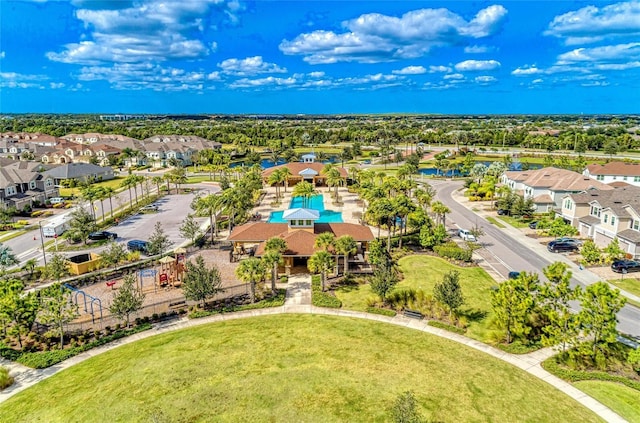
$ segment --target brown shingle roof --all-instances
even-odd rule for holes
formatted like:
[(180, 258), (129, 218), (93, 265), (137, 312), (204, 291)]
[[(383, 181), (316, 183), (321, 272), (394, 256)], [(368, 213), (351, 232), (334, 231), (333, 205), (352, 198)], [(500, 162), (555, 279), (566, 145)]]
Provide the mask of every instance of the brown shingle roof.
[(640, 176), (640, 163), (636, 162), (632, 163), (622, 162), (610, 162), (603, 165), (599, 164), (592, 164), (587, 166), (587, 169), (591, 175), (632, 176)]
[(505, 172), (506, 176), (510, 179), (522, 182), (526, 186), (537, 188), (547, 188), (553, 191), (582, 191), (592, 188), (596, 188), (600, 190), (612, 190), (613, 187), (573, 171), (551, 167), (523, 172)]

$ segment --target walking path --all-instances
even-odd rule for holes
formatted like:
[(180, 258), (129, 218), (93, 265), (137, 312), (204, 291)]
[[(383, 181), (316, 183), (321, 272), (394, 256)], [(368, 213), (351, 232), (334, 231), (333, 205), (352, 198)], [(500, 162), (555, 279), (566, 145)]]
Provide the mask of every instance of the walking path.
[(211, 323), (259, 316), (285, 314), (298, 314), (303, 313), (365, 319), (401, 326), (435, 335), (473, 348), (513, 365), (546, 382), (563, 392), (608, 422), (626, 422), (623, 418), (602, 404), (566, 382), (554, 376), (542, 368), (540, 363), (555, 353), (548, 348), (523, 355), (510, 354), (475, 340), (441, 329), (429, 326), (426, 321), (407, 318), (401, 315), (393, 317), (354, 311), (315, 307), (311, 305), (311, 275), (294, 275), (289, 278), (284, 306), (278, 307), (243, 311), (235, 313), (221, 314), (193, 320), (185, 318), (181, 320), (158, 325), (151, 329), (94, 349), (71, 358), (57, 365), (41, 370), (30, 369), (0, 358), (0, 364), (9, 368), (16, 381), (13, 386), (0, 392), (0, 404), (21, 391), (65, 369), (111, 349), (159, 334)]

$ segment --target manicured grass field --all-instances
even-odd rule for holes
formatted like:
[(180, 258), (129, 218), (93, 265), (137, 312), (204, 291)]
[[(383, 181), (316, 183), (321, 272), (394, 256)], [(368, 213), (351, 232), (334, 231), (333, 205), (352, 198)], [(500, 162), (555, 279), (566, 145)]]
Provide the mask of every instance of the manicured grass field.
[(435, 421), (556, 422), (587, 422), (600, 421), (591, 412), (545, 383), (505, 363), (458, 344), (405, 328), (365, 320), (313, 315), (280, 315), (245, 319), (202, 326), (157, 336), (107, 352), (60, 373), (0, 404), (0, 420), (15, 422), (147, 422), (151, 421), (184, 422), (298, 422), (388, 422), (395, 398), (404, 391), (413, 390), (423, 416)]
[(503, 221), (514, 227), (519, 229), (528, 227), (529, 222), (522, 221), (519, 219), (509, 216), (501, 216), (497, 219)]
[[(122, 191), (121, 184), (124, 179), (123, 177), (116, 177), (113, 179), (109, 180), (95, 183), (90, 186), (95, 187), (110, 187), (117, 191)], [(80, 188), (59, 188), (60, 196), (65, 197), (76, 195), (80, 195)]]
[(506, 227), (503, 223), (499, 222), (496, 218), (490, 217), (486, 217), (485, 219), (492, 224), (499, 228), (506, 228)]
[[(404, 275), (404, 279), (397, 285), (395, 289), (410, 288), (423, 290), (431, 294), (436, 283), (441, 282), (444, 274), (452, 270), (460, 271), (460, 283), (467, 303), (460, 309), (463, 313), (475, 317), (469, 320), (469, 325), (466, 335), (487, 342), (489, 330), (487, 326), (491, 313), (490, 295), (492, 286), (497, 284), (481, 267), (459, 267), (440, 258), (426, 255), (413, 255), (401, 258), (398, 263)], [(339, 289), (335, 294), (343, 302), (343, 308), (365, 311), (367, 306), (365, 301), (370, 297), (375, 297), (368, 284), (355, 287), (347, 287)]]
[(581, 381), (573, 384), (578, 388), (593, 397), (607, 406), (630, 422), (640, 422), (640, 391), (631, 388), (623, 385), (612, 382), (600, 381)]

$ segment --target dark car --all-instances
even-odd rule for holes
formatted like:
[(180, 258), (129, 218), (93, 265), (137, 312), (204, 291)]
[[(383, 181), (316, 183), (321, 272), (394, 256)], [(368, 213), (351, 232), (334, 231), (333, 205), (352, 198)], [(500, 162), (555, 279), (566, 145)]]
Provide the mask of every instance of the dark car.
[(145, 254), (149, 253), (148, 252), (148, 243), (147, 241), (139, 240), (131, 240), (127, 242), (127, 246), (128, 250), (133, 251), (139, 251)]
[(508, 278), (511, 279), (516, 279), (520, 276), (520, 272), (514, 271), (510, 271), (508, 274)]
[(612, 271), (619, 273), (640, 272), (640, 261), (630, 260), (615, 260), (611, 266)]
[(571, 243), (579, 247), (583, 246), (583, 242), (579, 240), (573, 238), (567, 237), (560, 237), (553, 241), (560, 242), (562, 242)]
[(93, 232), (88, 235), (89, 240), (103, 240), (107, 239), (114, 240), (118, 238), (118, 237), (117, 233), (110, 232), (106, 231), (96, 231), (98, 232)]
[(576, 243), (572, 242), (562, 241), (555, 240), (548, 243), (547, 248), (550, 252), (558, 253), (559, 252), (571, 252), (578, 251), (579, 247)]
[(150, 204), (145, 206), (140, 209), (143, 212), (158, 212), (159, 210), (159, 209), (158, 205), (154, 204)]
[(509, 210), (503, 209), (498, 209), (497, 212), (498, 215), (509, 215)]
[(532, 221), (534, 222), (530, 222), (528, 226), (529, 226), (530, 229), (537, 229), (538, 222), (536, 221)]

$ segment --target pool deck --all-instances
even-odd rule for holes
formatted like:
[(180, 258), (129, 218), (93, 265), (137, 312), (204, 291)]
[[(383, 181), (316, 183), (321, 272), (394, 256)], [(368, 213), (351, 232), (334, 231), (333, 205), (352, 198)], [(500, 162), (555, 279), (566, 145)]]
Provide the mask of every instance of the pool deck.
[[(360, 224), (359, 216), (362, 211), (362, 206), (357, 204), (358, 196), (356, 193), (351, 193), (344, 187), (339, 188), (339, 195), (343, 203), (343, 206), (336, 206), (332, 204), (332, 196), (334, 193), (334, 188), (321, 187), (317, 189), (319, 194), (323, 195), (324, 206), (325, 210), (330, 210), (338, 212), (342, 212), (342, 219), (344, 223), (351, 223)], [(261, 216), (261, 221), (267, 222), (272, 211), (282, 211), (287, 210), (291, 201), (292, 187), (287, 188), (287, 192), (281, 191), (284, 196), (280, 201), (280, 206), (274, 206), (270, 205), (275, 201), (275, 187), (265, 187), (267, 194), (258, 207), (254, 208), (253, 213), (259, 213)]]

